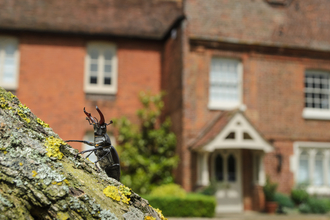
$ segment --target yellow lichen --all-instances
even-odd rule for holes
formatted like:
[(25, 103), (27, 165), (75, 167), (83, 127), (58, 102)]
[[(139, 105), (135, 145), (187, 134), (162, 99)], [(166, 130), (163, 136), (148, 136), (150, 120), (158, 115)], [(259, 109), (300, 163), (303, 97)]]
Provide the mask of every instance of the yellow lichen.
[(37, 174), (38, 173), (34, 170), (32, 170), (33, 175), (31, 176), (35, 177)]
[(0, 105), (2, 109), (10, 109), (8, 110), (12, 109), (12, 106), (11, 108), (4, 97), (1, 97), (0, 100)]
[(116, 201), (121, 201), (126, 204), (129, 204), (130, 198), (126, 197), (130, 195), (131, 195), (130, 189), (128, 187), (122, 186), (121, 185), (118, 189), (116, 186), (107, 186), (103, 191), (106, 196), (111, 198)]
[(25, 115), (23, 111), (20, 109), (16, 109), (16, 113), (24, 120), (28, 123), (30, 123), (30, 119), (26, 116), (28, 115)]
[(49, 127), (49, 124), (46, 123), (39, 118), (37, 118), (37, 123), (44, 127)]
[(169, 220), (163, 216), (165, 215), (163, 215), (161, 210), (157, 208), (154, 208), (149, 204), (149, 207), (153, 208), (155, 210), (159, 216), (161, 220)]
[(166, 220), (168, 219), (163, 216), (165, 215), (163, 215), (161, 210), (157, 208), (154, 208), (154, 209), (158, 214), (161, 220)]
[(19, 165), (22, 166), (24, 164), (20, 162)]
[(10, 92), (9, 92), (11, 96), (12, 99), (17, 97), (14, 95)]
[(62, 182), (58, 182), (57, 185), (60, 185), (58, 186), (62, 185)]
[(7, 151), (2, 152), (5, 154), (7, 154)]
[(145, 216), (144, 220), (155, 220), (157, 219), (151, 216)]
[(47, 153), (46, 155), (50, 157), (54, 157), (60, 159), (62, 159), (63, 155), (63, 153), (59, 151), (61, 150), (59, 149), (61, 145), (66, 145), (66, 144), (63, 140), (56, 138), (52, 136), (48, 138), (46, 138), (46, 143), (44, 144), (47, 148), (46, 147)]
[(70, 185), (69, 181), (66, 179), (64, 179), (64, 182), (68, 185)]

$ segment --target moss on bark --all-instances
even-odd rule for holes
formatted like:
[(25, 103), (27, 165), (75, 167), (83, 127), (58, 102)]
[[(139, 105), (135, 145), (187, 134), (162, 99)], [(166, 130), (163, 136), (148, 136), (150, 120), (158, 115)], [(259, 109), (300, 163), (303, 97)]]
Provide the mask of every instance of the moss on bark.
[[(48, 125), (38, 118), (25, 106), (21, 104), (17, 97), (0, 88), (0, 219), (126, 219), (143, 219), (149, 215), (157, 219), (162, 218), (146, 201), (132, 191), (127, 192), (127, 188), (123, 187), (121, 183), (107, 176), (103, 171), (99, 173), (95, 168), (94, 164), (80, 156), (76, 159), (77, 150), (66, 144)], [(122, 199), (118, 200), (105, 196), (103, 190), (110, 185), (118, 188)]]

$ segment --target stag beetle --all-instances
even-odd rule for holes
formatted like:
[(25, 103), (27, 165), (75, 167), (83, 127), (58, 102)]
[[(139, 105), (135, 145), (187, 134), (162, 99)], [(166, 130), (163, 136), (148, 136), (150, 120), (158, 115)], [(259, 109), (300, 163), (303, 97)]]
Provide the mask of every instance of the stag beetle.
[(66, 142), (80, 142), (92, 146), (96, 148), (79, 152), (76, 156), (76, 158), (79, 154), (83, 154), (89, 152), (86, 158), (88, 158), (94, 152), (97, 157), (97, 161), (94, 162), (97, 169), (99, 172), (99, 168), (96, 163), (99, 163), (100, 167), (105, 171), (108, 176), (120, 181), (120, 163), (118, 153), (112, 145), (109, 137), (107, 133), (107, 126), (113, 123), (111, 120), (109, 124), (105, 123), (104, 116), (100, 110), (96, 105), (96, 109), (101, 117), (99, 121), (94, 117), (92, 117), (90, 113), (86, 112), (84, 107), (84, 113), (87, 115), (86, 119), (90, 123), (88, 124), (93, 125), (94, 131), (94, 142), (85, 141), (81, 140), (66, 140)]

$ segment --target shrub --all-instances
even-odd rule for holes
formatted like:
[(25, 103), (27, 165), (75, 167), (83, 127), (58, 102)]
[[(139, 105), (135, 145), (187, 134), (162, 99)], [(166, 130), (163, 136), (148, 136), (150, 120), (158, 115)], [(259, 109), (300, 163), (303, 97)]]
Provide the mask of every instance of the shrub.
[(305, 191), (307, 190), (301, 189), (297, 188), (299, 189), (292, 189), (291, 193), (291, 197), (294, 203), (297, 205), (301, 204), (307, 201), (309, 197), (309, 194)]
[(264, 185), (263, 189), (265, 196), (266, 201), (274, 201), (274, 198), (278, 185), (277, 183), (273, 183), (271, 182), (269, 177), (267, 177), (265, 187)]
[(143, 107), (136, 112), (139, 120), (138, 124), (132, 123), (128, 118), (124, 117), (113, 121), (118, 131), (118, 144), (117, 148), (121, 161), (121, 168), (122, 175), (121, 182), (139, 194), (144, 194), (149, 193), (154, 187), (165, 184), (172, 183), (173, 179), (172, 171), (178, 164), (178, 157), (175, 152), (176, 144), (176, 136), (171, 130), (171, 122), (169, 118), (161, 121), (161, 115), (164, 104), (162, 99), (164, 94), (151, 95), (141, 92), (139, 98)]
[(280, 205), (278, 206), (290, 208), (294, 208), (294, 204), (290, 197), (284, 194), (280, 193), (275, 193), (274, 200), (276, 202)]
[(173, 183), (169, 183), (171, 184), (162, 185), (153, 189), (150, 194), (152, 196), (161, 196), (159, 197), (166, 196), (176, 196), (181, 198), (185, 197), (187, 193), (186, 192), (181, 186)]
[(299, 212), (304, 213), (311, 213), (311, 209), (309, 205), (304, 203), (302, 203), (301, 205), (300, 203), (298, 210), (299, 208)]
[(326, 212), (330, 211), (329, 202), (327, 199), (321, 199), (313, 198), (309, 198), (307, 202), (308, 205), (310, 206), (311, 210), (312, 213), (321, 214), (328, 213)]
[(214, 196), (209, 196), (198, 194), (187, 194), (187, 197), (182, 198), (175, 196), (163, 196), (163, 197), (147, 195), (143, 197), (149, 201), (150, 205), (155, 208), (159, 208), (165, 216), (174, 217), (213, 217), (214, 215), (216, 202)]
[(330, 203), (329, 199), (322, 199), (314, 198), (310, 198), (303, 203), (299, 205), (299, 211), (302, 213), (309, 213), (322, 214), (326, 213), (330, 211)]

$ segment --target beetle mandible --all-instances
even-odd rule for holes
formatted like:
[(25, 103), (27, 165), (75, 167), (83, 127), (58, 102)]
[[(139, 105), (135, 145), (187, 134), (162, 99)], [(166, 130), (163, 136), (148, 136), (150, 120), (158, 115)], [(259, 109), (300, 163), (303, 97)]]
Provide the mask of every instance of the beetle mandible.
[(84, 154), (85, 153), (90, 152), (86, 158), (88, 158), (94, 152), (97, 157), (97, 161), (94, 162), (98, 171), (99, 169), (96, 163), (99, 163), (100, 167), (105, 171), (108, 176), (120, 181), (120, 163), (118, 154), (116, 150), (112, 145), (109, 137), (107, 133), (107, 126), (114, 122), (111, 121), (107, 124), (102, 113), (96, 105), (96, 109), (100, 115), (100, 119), (98, 122), (97, 118), (91, 116), (91, 114), (85, 111), (85, 107), (83, 112), (87, 115), (86, 119), (90, 123), (88, 124), (93, 125), (94, 131), (94, 142), (85, 141), (81, 140), (66, 140), (66, 142), (80, 142), (92, 146), (96, 148), (79, 152), (76, 157), (80, 154)]

